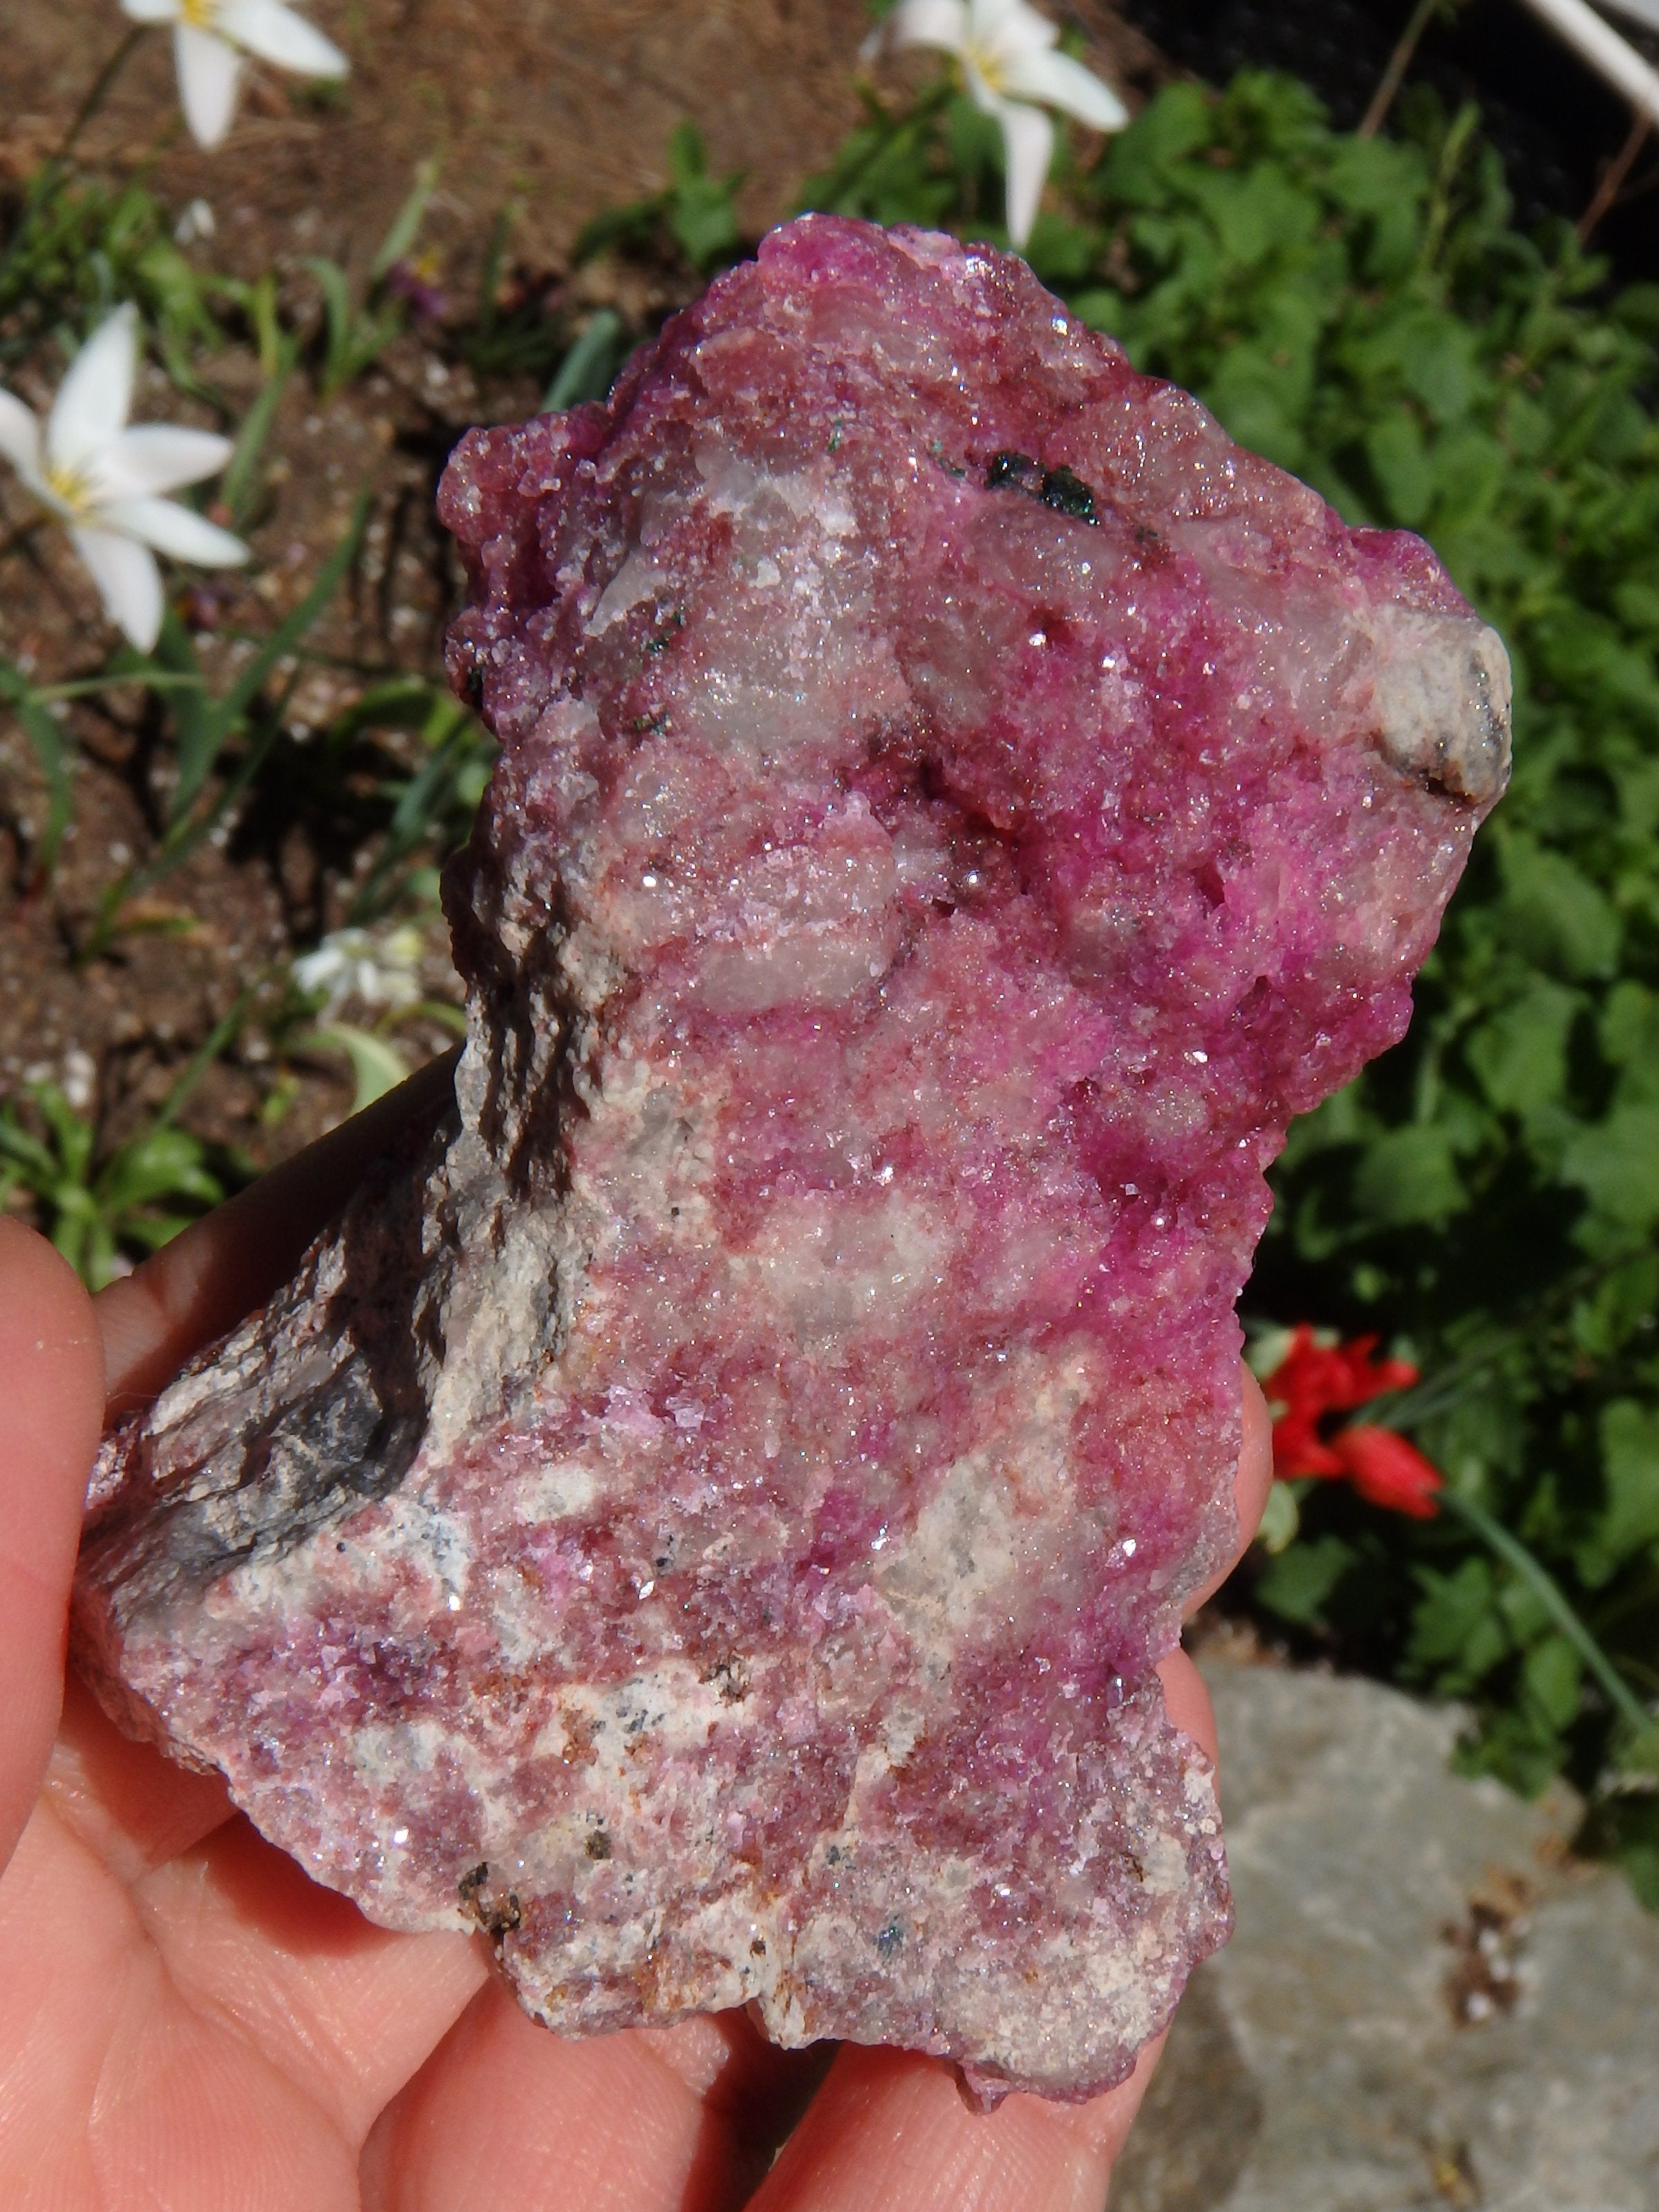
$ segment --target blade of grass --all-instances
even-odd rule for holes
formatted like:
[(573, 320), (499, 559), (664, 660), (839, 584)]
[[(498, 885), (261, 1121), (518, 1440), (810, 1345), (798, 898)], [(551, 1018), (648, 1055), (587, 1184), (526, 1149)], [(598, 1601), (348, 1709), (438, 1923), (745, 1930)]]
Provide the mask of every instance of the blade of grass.
[(245, 529), (252, 515), (259, 466), (298, 350), (293, 341), (285, 337), (280, 341), (276, 366), (268, 374), (239, 430), (233, 453), (222, 481), (221, 495), (231, 514), (232, 527), (240, 532)]
[(170, 605), (166, 609), (152, 659), (163, 672), (178, 681), (168, 691), (174, 740), (177, 781), (169, 802), (168, 827), (188, 814), (210, 775), (222, 738), (213, 727), (210, 702), (191, 637)]
[(406, 1062), (391, 1042), (350, 1024), (337, 1023), (319, 1026), (311, 1033), (312, 1042), (343, 1051), (350, 1060), (356, 1087), (352, 1112), (360, 1111), (404, 1080), (410, 1072)]
[(372, 494), (367, 487), (360, 492), (344, 535), (321, 569), (309, 591), (264, 641), (222, 699), (212, 703), (208, 713), (219, 745), (245, 715), (278, 662), (291, 653), (328, 605), (357, 556), (368, 514)]
[(29, 742), (47, 783), (47, 822), (35, 846), (35, 875), (43, 880), (50, 877), (73, 810), (73, 763), (70, 743), (57, 720), (13, 663), (0, 658), (0, 696), (11, 708)]
[(1638, 1739), (1645, 1738), (1659, 1723), (1644, 1706), (1553, 1577), (1528, 1547), (1475, 1502), (1449, 1487), (1437, 1493), (1437, 1502), (1478, 1535), (1492, 1552), (1527, 1583), (1561, 1634), (1566, 1638), (1614, 1708)]
[(349, 357), (356, 319), (345, 271), (336, 263), (323, 256), (301, 257), (301, 264), (316, 280), (323, 297), (325, 318), (324, 385), (332, 389), (339, 366)]
[(612, 308), (601, 308), (568, 351), (544, 398), (543, 411), (558, 412), (585, 400), (603, 398), (609, 386), (617, 341), (623, 327), (621, 316)]
[(198, 1049), (173, 1084), (149, 1125), (147, 1134), (153, 1135), (170, 1127), (210, 1068), (228, 1048), (240, 1031), (254, 995), (254, 987), (250, 986), (241, 992)]
[(370, 266), (370, 283), (379, 283), (397, 263), (405, 258), (415, 241), (441, 167), (441, 156), (433, 154), (417, 166), (415, 183), (396, 215)]
[(456, 701), (438, 696), (433, 703), (423, 734), (433, 750), (428, 759), (404, 787), (393, 813), (380, 853), (353, 900), (348, 914), (349, 926), (362, 926), (374, 917), (387, 878), (425, 836), (441, 805), (443, 794), (470, 743), (473, 720), (468, 710)]
[(477, 321), (479, 335), (486, 341), (493, 336), (499, 316), (498, 297), (507, 246), (517, 213), (516, 204), (510, 201), (501, 210), (491, 229), (482, 270)]

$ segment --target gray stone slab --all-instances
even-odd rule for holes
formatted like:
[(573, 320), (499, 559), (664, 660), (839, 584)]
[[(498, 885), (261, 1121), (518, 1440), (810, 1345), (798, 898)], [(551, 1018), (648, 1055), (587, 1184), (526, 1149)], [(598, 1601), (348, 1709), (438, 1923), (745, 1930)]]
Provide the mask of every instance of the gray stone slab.
[(1659, 2212), (1659, 1920), (1643, 1912), (1618, 1875), (1576, 1866), (1563, 1852), (1577, 1811), (1565, 1790), (1528, 1807), (1495, 1784), (1463, 1780), (1448, 1767), (1458, 1717), (1369, 1683), (1266, 1667), (1206, 1666), (1222, 1730), (1222, 1788), (1239, 1925), (1231, 1948), (1198, 1972), (1110, 2197), (1110, 2212), (1396, 2212), (1452, 2204), (1507, 2212)]

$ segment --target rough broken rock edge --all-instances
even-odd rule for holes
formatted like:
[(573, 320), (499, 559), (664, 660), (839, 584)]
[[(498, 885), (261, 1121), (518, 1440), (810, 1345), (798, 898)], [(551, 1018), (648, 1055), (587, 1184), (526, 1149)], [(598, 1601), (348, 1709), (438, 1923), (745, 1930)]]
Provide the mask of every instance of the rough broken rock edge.
[(781, 2043), (836, 2035), (947, 2054), (983, 2104), (1017, 2087), (1080, 2098), (1121, 2081), (1229, 1919), (1209, 1764), (1167, 1721), (1153, 1667), (1231, 1540), (1238, 1292), (1284, 1127), (1404, 1030), (1412, 976), (1508, 763), (1504, 654), (1416, 540), (1355, 532), (1048, 299), (1023, 264), (938, 238), (812, 217), (775, 234), (629, 368), (610, 405), (465, 440), (442, 495), (475, 585), (451, 665), (503, 738), (502, 763), (447, 897), (470, 1018), (454, 1114), (421, 1158), (387, 1164), (277, 1296), (108, 1441), (94, 1484), (74, 1613), (78, 1659), (120, 1723), (191, 1765), (217, 1765), (261, 1830), (388, 1927), (479, 1927), (529, 2009), (568, 2033), (747, 2002)]

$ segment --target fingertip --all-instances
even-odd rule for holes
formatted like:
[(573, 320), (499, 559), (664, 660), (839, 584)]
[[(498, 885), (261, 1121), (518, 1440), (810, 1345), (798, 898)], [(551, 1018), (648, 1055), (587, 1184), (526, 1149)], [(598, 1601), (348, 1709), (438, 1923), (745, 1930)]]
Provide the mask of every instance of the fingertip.
[(1239, 1455), (1235, 1472), (1236, 1542), (1222, 1568), (1187, 1597), (1182, 1607), (1183, 1619), (1191, 1619), (1227, 1581), (1253, 1541), (1264, 1514), (1273, 1480), (1272, 1421), (1260, 1383), (1247, 1365), (1241, 1362), (1241, 1430)]
[(16, 1221), (0, 1219), (0, 1864), (8, 1859), (39, 1790), (61, 1705), (67, 1607), (85, 1492), (101, 1425), (104, 1398), (103, 1354), (92, 1300), (74, 1272), (46, 1240)]
[(1248, 1365), (1242, 1364), (1242, 1433), (1236, 1492), (1239, 1531), (1239, 1557), (1254, 1539), (1265, 1511), (1273, 1477), (1272, 1419), (1261, 1383)]
[(1159, 1662), (1157, 1670), (1163, 1686), (1166, 1711), (1173, 1724), (1200, 1747), (1212, 1762), (1218, 1758), (1218, 1734), (1213, 1706), (1207, 1688), (1193, 1659), (1183, 1650), (1176, 1650)]
[(27, 1469), (46, 1463), (77, 1469), (81, 1484), (72, 1500), (76, 1528), (85, 1482), (103, 1422), (104, 1370), (101, 1341), (93, 1300), (74, 1270), (46, 1239), (18, 1221), (0, 1218), (0, 1402), (7, 1410), (0, 1442), (0, 1468), (8, 1486), (8, 1514), (0, 1535), (15, 1537), (48, 1495), (44, 1483), (21, 1480)]

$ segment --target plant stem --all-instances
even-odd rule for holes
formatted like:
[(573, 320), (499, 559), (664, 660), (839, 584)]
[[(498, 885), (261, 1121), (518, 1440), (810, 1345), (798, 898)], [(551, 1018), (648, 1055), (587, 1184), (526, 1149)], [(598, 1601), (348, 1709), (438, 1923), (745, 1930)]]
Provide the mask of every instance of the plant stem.
[(52, 160), (56, 166), (66, 161), (81, 133), (101, 105), (108, 91), (145, 33), (147, 27), (140, 23), (133, 27), (108, 57), (81, 103)]
[(1617, 202), (1637, 157), (1652, 126), (1652, 118), (1638, 110), (1633, 112), (1632, 124), (1621, 149), (1604, 171), (1595, 191), (1576, 227), (1575, 235), (1580, 246), (1586, 246), (1598, 225)]
[(171, 1126), (208, 1069), (228, 1047), (240, 1030), (255, 993), (255, 986), (245, 988), (210, 1032), (173, 1085), (145, 1134), (153, 1134)]
[(1526, 1545), (1474, 1501), (1449, 1488), (1437, 1493), (1438, 1503), (1476, 1533), (1493, 1553), (1527, 1582), (1561, 1633), (1567, 1638), (1621, 1717), (1640, 1736), (1655, 1727), (1655, 1717), (1642, 1705), (1553, 1577)]
[(1424, 34), (1441, 3), (1441, 0), (1419, 0), (1393, 52), (1356, 134), (1361, 139), (1374, 138), (1390, 111)]
[(1533, 1338), (1561, 1310), (1625, 1267), (1634, 1266), (1652, 1254), (1649, 1244), (1592, 1263), (1565, 1279), (1522, 1311), (1521, 1318), (1499, 1330), (1496, 1335), (1441, 1368), (1429, 1380), (1379, 1398), (1369, 1417), (1393, 1427), (1413, 1427), (1462, 1403), (1474, 1383), (1514, 1348)]
[(206, 690), (203, 678), (136, 669), (127, 673), (106, 673), (95, 678), (73, 680), (35, 688), (34, 696), (46, 703), (65, 702), (136, 686), (154, 691)]

